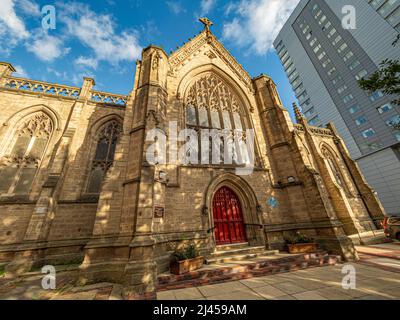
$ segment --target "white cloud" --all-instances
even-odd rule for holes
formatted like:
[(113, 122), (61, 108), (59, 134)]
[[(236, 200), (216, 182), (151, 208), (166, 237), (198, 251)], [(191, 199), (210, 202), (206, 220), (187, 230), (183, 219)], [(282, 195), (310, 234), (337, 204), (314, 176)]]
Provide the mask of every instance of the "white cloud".
[(41, 15), (40, 7), (35, 0), (0, 0), (0, 53), (9, 55), (18, 44), (24, 44), (27, 50), (33, 53), (42, 61), (51, 62), (68, 54), (71, 50), (65, 43), (77, 40), (90, 51), (86, 54), (76, 59), (74, 64), (95, 69), (100, 61), (106, 61), (115, 66), (124, 61), (132, 61), (140, 57), (141, 48), (138, 42), (138, 33), (134, 30), (117, 30), (118, 27), (110, 14), (100, 14), (91, 10), (87, 4), (72, 1), (56, 3), (59, 31), (55, 34), (46, 32), (39, 27), (29, 32), (22, 17), (35, 17), (35, 19)]
[(16, 71), (14, 74), (14, 75), (18, 77), (29, 78), (29, 76), (25, 69), (19, 65), (15, 65), (14, 67)]
[(12, 51), (16, 46), (29, 40), (32, 35), (27, 29), (26, 24), (20, 14), (24, 14), (28, 16), (40, 16), (40, 8), (34, 0), (0, 0), (1, 3), (0, 8), (0, 53), (9, 56), (12, 52)]
[(34, 16), (36, 17), (41, 16), (41, 12), (40, 7), (35, 1), (27, 0), (18, 0), (17, 4), (18, 6), (22, 11), (23, 12), (29, 15)]
[(15, 11), (15, 0), (1, 0), (0, 13), (0, 28), (3, 32), (3, 34), (6, 33), (10, 36), (10, 40), (14, 42), (14, 43), (29, 36), (29, 32), (27, 31), (24, 23), (22, 19), (18, 17)]
[(67, 26), (67, 35), (79, 40), (85, 46), (91, 49), (94, 55), (93, 59), (98, 62), (102, 61), (106, 61), (114, 65), (124, 61), (132, 61), (140, 57), (141, 52), (141, 48), (138, 42), (138, 33), (135, 31), (123, 31), (120, 33), (116, 32), (116, 26), (111, 15), (105, 14), (99, 14), (91, 11), (89, 7), (81, 3), (70, 3), (66, 4), (59, 4), (60, 9), (59, 20)]
[(93, 58), (80, 56), (73, 62), (77, 65), (85, 66), (94, 69), (96, 69), (98, 65), (98, 61), (97, 60)]
[(59, 58), (69, 53), (70, 48), (65, 48), (61, 39), (47, 34), (38, 29), (36, 34), (32, 42), (26, 45), (27, 50), (35, 54), (37, 58), (43, 61), (51, 62), (58, 58)]
[(180, 14), (186, 12), (186, 10), (179, 1), (175, 1), (174, 0), (170, 1), (166, 1), (166, 4), (171, 12), (175, 14)]
[(235, 42), (238, 46), (245, 47), (250, 47), (250, 49), (260, 55), (264, 54), (273, 48), (273, 42), (284, 24), (300, 0), (243, 0), (235, 5), (230, 4), (227, 8), (226, 14), (234, 14), (232, 20), (224, 24), (223, 31), (223, 38)]
[(217, 0), (202, 0), (201, 3), (201, 15), (205, 15), (207, 14), (213, 9), (216, 4)]

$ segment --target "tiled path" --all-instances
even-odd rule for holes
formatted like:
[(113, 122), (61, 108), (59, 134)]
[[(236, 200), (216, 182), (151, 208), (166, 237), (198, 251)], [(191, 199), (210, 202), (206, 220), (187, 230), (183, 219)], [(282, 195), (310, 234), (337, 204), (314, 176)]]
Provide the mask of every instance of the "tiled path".
[(356, 290), (346, 290), (342, 288), (342, 282), (343, 276), (342, 272), (343, 264), (339, 265), (319, 268), (315, 268), (283, 274), (262, 277), (200, 287), (160, 292), (157, 294), (158, 300), (340, 300), (363, 299), (383, 299), (387, 300), (396, 299), (400, 299), (400, 273), (391, 272), (357, 263), (352, 265), (356, 268)]
[(400, 272), (400, 242), (393, 242), (395, 243), (384, 244), (365, 246), (360, 246), (356, 247), (359, 254), (361, 260), (360, 263), (367, 265), (379, 267), (385, 270), (389, 271)]
[[(327, 300), (366, 299), (400, 299), (400, 260), (395, 259), (400, 250), (400, 243), (375, 246), (366, 246), (359, 248), (361, 261), (353, 265), (356, 269), (356, 290), (344, 290), (341, 285), (343, 276), (342, 271), (343, 264), (326, 267), (314, 268), (288, 273), (267, 276), (199, 287), (161, 292), (157, 293), (158, 299), (175, 300), (190, 300), (199, 299), (218, 300), (222, 299), (231, 300), (280, 300), (284, 299), (295, 300)], [(90, 286), (80, 287), (74, 287), (69, 283), (68, 278), (57, 277), (57, 290), (44, 291), (41, 286), (41, 275), (17, 282), (0, 276), (0, 300), (6, 299), (51, 300), (122, 300), (122, 286), (110, 283), (102, 283)], [(372, 255), (380, 253), (386, 254), (384, 256)], [(391, 259), (386, 255), (391, 254)]]

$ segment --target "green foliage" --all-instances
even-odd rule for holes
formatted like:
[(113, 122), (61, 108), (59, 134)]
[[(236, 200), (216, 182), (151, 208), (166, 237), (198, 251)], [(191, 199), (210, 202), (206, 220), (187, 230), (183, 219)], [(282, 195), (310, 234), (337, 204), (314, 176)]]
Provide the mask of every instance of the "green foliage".
[(193, 259), (199, 256), (199, 253), (195, 245), (195, 244), (192, 243), (180, 249), (176, 249), (173, 255), (175, 261), (182, 261), (186, 260)]
[[(369, 77), (369, 79), (363, 79), (359, 80), (359, 84), (362, 89), (368, 91), (372, 93), (379, 90), (388, 95), (400, 95), (400, 60), (393, 60), (385, 59), (380, 65), (380, 69)], [(393, 104), (400, 105), (400, 99), (393, 100)]]
[(299, 232), (297, 232), (296, 235), (288, 237), (285, 239), (287, 244), (300, 244), (313, 243), (314, 241), (315, 240)]
[[(368, 79), (362, 79), (358, 81), (361, 88), (366, 91), (372, 93), (376, 91), (380, 91), (388, 95), (400, 96), (400, 60), (395, 60), (385, 59), (380, 65), (380, 69), (369, 77)], [(395, 40), (392, 44), (394, 46), (400, 44), (400, 35), (398, 35)], [(392, 124), (395, 129), (400, 130), (400, 122), (398, 123), (394, 123)], [(392, 101), (393, 104), (400, 105), (400, 99), (398, 98)]]

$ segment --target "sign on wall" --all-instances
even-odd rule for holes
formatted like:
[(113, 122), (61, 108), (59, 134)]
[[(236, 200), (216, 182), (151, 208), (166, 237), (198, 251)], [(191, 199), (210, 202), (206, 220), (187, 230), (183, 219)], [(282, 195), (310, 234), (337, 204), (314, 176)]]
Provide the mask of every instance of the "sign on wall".
[(160, 206), (155, 206), (154, 211), (154, 218), (164, 218), (165, 208)]

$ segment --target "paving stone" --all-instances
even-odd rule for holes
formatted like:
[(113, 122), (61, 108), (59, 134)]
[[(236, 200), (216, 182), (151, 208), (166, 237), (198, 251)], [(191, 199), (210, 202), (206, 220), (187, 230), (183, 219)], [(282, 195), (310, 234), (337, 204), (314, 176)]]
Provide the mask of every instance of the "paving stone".
[(329, 300), (319, 294), (313, 291), (306, 291), (308, 292), (297, 293), (299, 294), (295, 294), (292, 296), (298, 300)]
[(160, 300), (176, 300), (176, 298), (173, 292), (174, 291), (164, 291), (162, 292), (158, 292), (157, 295), (157, 299)]
[(296, 300), (293, 296), (289, 295), (285, 295), (287, 296), (283, 296), (272, 299), (273, 300)]
[(308, 291), (324, 288), (327, 286), (325, 282), (318, 280), (313, 280), (305, 279), (307, 280), (301, 279), (299, 279), (294, 282), (301, 287), (305, 288)]
[[(240, 282), (250, 288), (255, 288), (265, 286), (266, 284), (265, 278), (250, 278), (252, 279), (241, 280)], [(278, 279), (277, 280), (278, 282)]]
[(308, 290), (304, 288), (297, 285), (293, 282), (283, 282), (281, 283), (277, 283), (273, 284), (274, 287), (286, 293), (287, 294), (293, 294), (303, 292)]
[(265, 300), (260, 295), (255, 292), (249, 291), (235, 291), (237, 292), (232, 292), (224, 294), (217, 295), (209, 297), (207, 297), (207, 300)]
[(199, 292), (198, 288), (186, 288), (188, 289), (174, 290), (174, 294), (177, 300), (192, 300), (201, 298), (205, 298), (204, 297), (200, 291)]
[(354, 298), (346, 293), (350, 290), (348, 290), (335, 288), (333, 287), (329, 287), (327, 288), (319, 289), (315, 291), (318, 294), (328, 299), (329, 300), (351, 300)]
[(269, 285), (267, 286), (256, 288), (251, 289), (265, 299), (271, 300), (272, 299), (279, 297), (288, 295), (283, 291), (273, 286)]
[(52, 299), (53, 300), (94, 300), (97, 293), (96, 289), (92, 291), (83, 292), (75, 293), (70, 293), (62, 295), (59, 295)]
[(237, 281), (235, 282), (231, 282), (200, 287), (198, 288), (202, 294), (206, 297), (210, 297), (211, 296), (224, 294), (227, 292), (232, 292), (242, 290), (248, 290), (248, 287), (247, 287), (243, 284)]

